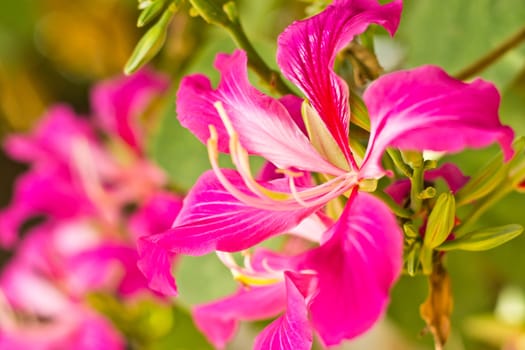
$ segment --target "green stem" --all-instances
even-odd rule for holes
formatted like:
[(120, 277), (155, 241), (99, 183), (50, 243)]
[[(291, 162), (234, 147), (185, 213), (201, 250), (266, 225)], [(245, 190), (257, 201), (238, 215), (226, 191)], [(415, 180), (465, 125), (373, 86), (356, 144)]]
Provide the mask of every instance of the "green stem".
[(455, 75), (456, 79), (464, 80), (470, 78), (479, 73), (495, 62), (500, 58), (507, 52), (522, 42), (525, 38), (525, 26), (524, 26), (514, 34), (503, 42), (497, 47), (478, 60), (473, 63), (462, 70)]
[(240, 22), (233, 22), (229, 25), (225, 27), (238, 46), (246, 51), (248, 58), (248, 66), (273, 90), (282, 95), (291, 94), (293, 93), (287, 85), (283, 81), (279, 73), (269, 68), (257, 52), (247, 37)]
[(422, 202), (422, 198), (421, 200), (420, 194), (423, 189), (423, 185), (424, 167), (422, 166), (414, 166), (412, 176), (410, 177), (411, 185), (410, 197), (411, 201), (410, 206), (414, 213), (418, 213), (421, 208)]
[(402, 158), (402, 157), (399, 151), (389, 148), (387, 148), (387, 152), (390, 158), (391, 158), (395, 165), (405, 176), (410, 177), (412, 176), (412, 171), (411, 167), (406, 164)]

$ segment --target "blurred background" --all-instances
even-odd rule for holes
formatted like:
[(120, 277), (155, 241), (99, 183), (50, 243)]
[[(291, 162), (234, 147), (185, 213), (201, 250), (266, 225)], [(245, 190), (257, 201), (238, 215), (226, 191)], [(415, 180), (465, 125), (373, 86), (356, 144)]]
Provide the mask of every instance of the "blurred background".
[[(10, 134), (29, 130), (50, 105), (67, 102), (80, 114), (89, 114), (89, 89), (98, 81), (122, 74), (123, 67), (144, 30), (136, 27), (138, 13), (136, 0), (19, 0), (5, 2), (0, 13), (0, 140)], [(398, 35), (393, 39), (381, 35), (377, 42), (381, 62), (390, 70), (426, 64), (438, 64), (454, 75), (525, 26), (525, 2), (521, 0), (421, 0), (406, 1)], [(453, 330), (447, 349), (525, 349), (525, 236), (492, 251), (478, 253), (456, 252), (449, 254), (446, 264), (451, 275), (454, 297)], [(171, 81), (170, 97), (163, 100), (159, 118), (148, 131), (147, 153), (168, 175), (171, 187), (182, 193), (189, 188), (201, 172), (209, 168), (205, 147), (177, 124), (173, 97), (180, 77), (191, 72), (202, 72), (217, 79), (212, 63), (216, 52), (230, 52), (236, 46), (223, 31), (189, 15), (187, 11), (180, 11), (170, 25), (165, 47), (151, 64), (155, 69), (168, 75)], [(426, 279), (403, 277), (394, 290), (387, 320), (347, 349), (426, 349), (431, 345), (431, 336), (420, 334), (425, 325), (419, 316), (419, 306), (425, 298), (427, 289)], [(268, 64), (275, 68), (275, 45), (277, 35), (294, 20), (304, 17), (312, 1), (288, 0), (259, 1), (237, 0), (241, 18), (248, 36)], [(525, 44), (520, 44), (480, 75), (498, 85), (502, 96), (501, 119), (516, 130), (517, 135), (525, 135)], [(183, 258), (177, 272), (181, 295), (179, 303), (189, 305), (223, 295), (234, 289), (229, 272), (211, 258)], [(481, 218), (482, 224), (499, 225), (514, 223), (525, 225), (525, 196), (514, 193)], [(192, 343), (198, 336), (187, 316), (175, 320), (176, 333), (152, 347), (162, 349), (209, 349), (202, 340)], [(0, 207), (6, 206), (12, 194), (14, 179), (27, 168), (0, 152)], [(450, 156), (468, 174), (474, 174), (495, 152), (496, 148)], [(243, 349), (243, 337), (250, 338), (255, 329), (244, 327), (234, 348)]]

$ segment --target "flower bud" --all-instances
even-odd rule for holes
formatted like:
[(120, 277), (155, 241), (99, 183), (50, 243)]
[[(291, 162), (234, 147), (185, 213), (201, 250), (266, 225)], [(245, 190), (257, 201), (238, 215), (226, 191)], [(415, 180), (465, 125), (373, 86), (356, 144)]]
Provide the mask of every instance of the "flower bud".
[(428, 218), (424, 239), (424, 246), (431, 248), (435, 248), (445, 241), (453, 229), (455, 222), (455, 199), (452, 193), (442, 193), (438, 198), (434, 207)]
[(177, 8), (173, 5), (165, 11), (157, 23), (150, 28), (139, 41), (134, 50), (131, 56), (128, 60), (124, 68), (125, 74), (131, 74), (139, 69), (153, 58), (160, 50), (165, 42), (167, 29), (171, 19)]

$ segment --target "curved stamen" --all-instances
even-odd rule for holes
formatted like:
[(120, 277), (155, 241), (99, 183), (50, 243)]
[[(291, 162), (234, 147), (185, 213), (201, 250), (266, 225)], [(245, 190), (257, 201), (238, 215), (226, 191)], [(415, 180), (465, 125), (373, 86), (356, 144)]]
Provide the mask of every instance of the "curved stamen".
[(284, 277), (283, 271), (270, 270), (266, 271), (255, 271), (252, 267), (251, 263), (249, 260), (249, 254), (245, 254), (245, 262), (246, 266), (244, 267), (239, 266), (235, 261), (231, 253), (223, 252), (216, 252), (218, 257), (230, 270), (234, 279), (246, 286), (263, 286), (277, 283), (282, 281)]
[(315, 187), (298, 191), (293, 178), (299, 174), (285, 169), (279, 169), (283, 173), (291, 177), (289, 184), (290, 193), (274, 191), (264, 187), (255, 181), (250, 166), (248, 153), (241, 145), (237, 134), (220, 101), (214, 104), (230, 138), (229, 143), (230, 153), (233, 163), (236, 167), (244, 183), (253, 195), (246, 194), (230, 182), (222, 172), (218, 163), (218, 133), (213, 125), (209, 125), (210, 137), (207, 143), (210, 162), (218, 179), (228, 192), (240, 201), (248, 205), (265, 210), (291, 210), (321, 205), (347, 191), (357, 184), (357, 175), (353, 173), (346, 173)]

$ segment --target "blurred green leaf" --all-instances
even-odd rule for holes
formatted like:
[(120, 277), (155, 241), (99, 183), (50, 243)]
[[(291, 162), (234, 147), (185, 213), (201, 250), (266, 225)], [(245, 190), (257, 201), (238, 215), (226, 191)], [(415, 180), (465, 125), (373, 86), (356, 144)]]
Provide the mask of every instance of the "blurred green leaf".
[(512, 224), (508, 225), (483, 229), (468, 233), (456, 239), (448, 241), (444, 243), (436, 249), (445, 251), (454, 250), (459, 250), (476, 251), (492, 249), (511, 240), (521, 234), (524, 228), (521, 225)]
[[(489, 51), (515, 32), (524, 24), (525, 12), (525, 2), (521, 0), (481, 0), (475, 1), (451, 0), (441, 1), (421, 1), (405, 2), (405, 9), (398, 36), (408, 45), (408, 51), (407, 62), (410, 67), (425, 64), (436, 64), (442, 66), (451, 73), (455, 73), (470, 64)], [(501, 88), (508, 85), (524, 66), (525, 58), (525, 44), (509, 52), (498, 62), (481, 74), (485, 78), (494, 82)]]

